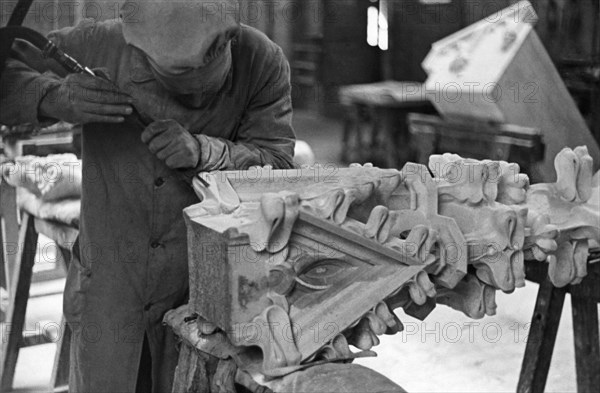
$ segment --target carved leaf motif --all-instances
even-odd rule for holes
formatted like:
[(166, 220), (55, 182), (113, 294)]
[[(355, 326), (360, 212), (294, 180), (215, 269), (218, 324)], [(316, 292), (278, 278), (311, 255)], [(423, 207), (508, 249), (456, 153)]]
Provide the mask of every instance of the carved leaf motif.
[(557, 287), (563, 287), (569, 284), (578, 284), (587, 274), (587, 259), (589, 252), (587, 240), (574, 240), (561, 243), (555, 255), (549, 258), (549, 267), (548, 274), (553, 284)]
[(471, 318), (478, 319), (482, 318), (486, 315), (492, 316), (496, 314), (495, 289), (482, 282), (474, 275), (468, 274), (454, 289), (450, 290), (446, 289), (440, 291), (437, 297), (438, 302), (460, 311)]
[(218, 174), (202, 173), (193, 179), (192, 184), (195, 192), (201, 201), (203, 201), (202, 205), (210, 214), (231, 213), (237, 209), (240, 205), (239, 197), (229, 182), (223, 182), (218, 180)]
[[(442, 176), (438, 190), (440, 194), (439, 207), (440, 214), (454, 218), (467, 240), (469, 263), (475, 265), (477, 277), (488, 285), (511, 293), (516, 287), (524, 285), (524, 268), (522, 251), (525, 241), (525, 228), (527, 209), (512, 205), (508, 206), (495, 200), (498, 199), (512, 203), (523, 201), (528, 180), (526, 176), (518, 176), (518, 167), (505, 162), (483, 161), (464, 159), (459, 156), (446, 154), (442, 156), (431, 156), (430, 165), (433, 171)], [(513, 173), (502, 173), (504, 169)]]
[(547, 260), (549, 254), (553, 253), (559, 248), (556, 240), (558, 236), (558, 228), (554, 225), (550, 223), (550, 217), (544, 214), (538, 215), (529, 214), (527, 225), (528, 226), (530, 235), (527, 237), (525, 247), (526, 256), (530, 256), (539, 261), (543, 261)]
[(495, 200), (500, 203), (507, 205), (517, 205), (526, 202), (526, 191), (529, 186), (529, 177), (525, 174), (521, 174), (519, 165), (515, 163), (510, 163), (503, 161), (499, 161), (498, 173), (489, 173), (490, 181), (496, 181), (498, 184), (498, 194)]
[(339, 333), (332, 341), (332, 342), (325, 346), (317, 357), (330, 361), (349, 359), (353, 358), (353, 354), (350, 348), (347, 340), (345, 336)]
[(251, 247), (256, 251), (262, 251), (266, 250), (270, 253), (275, 253), (281, 251), (287, 246), (289, 238), (291, 234), (293, 225), (299, 213), (299, 200), (297, 194), (286, 192), (275, 194), (271, 193), (262, 195), (259, 209), (256, 210), (253, 219), (250, 220), (248, 224), (240, 227), (240, 231), (249, 235), (251, 242)]
[(528, 190), (526, 204), (529, 210), (528, 223), (531, 229), (531, 234), (526, 240), (530, 252), (537, 260), (547, 260), (549, 264), (549, 276), (554, 285), (561, 287), (566, 285), (579, 283), (586, 272), (586, 263), (590, 242), (600, 245), (600, 185), (598, 181), (600, 173), (592, 177), (593, 162), (585, 147), (579, 147), (573, 150), (565, 147), (555, 158), (555, 167), (557, 174), (557, 183), (532, 185)]
[(288, 312), (279, 306), (273, 305), (264, 310), (262, 314), (256, 317), (252, 324), (248, 324), (242, 331), (248, 336), (251, 345), (256, 345), (260, 346), (263, 352), (263, 371), (265, 375), (271, 375), (275, 376), (280, 374), (279, 369), (300, 365), (301, 355), (291, 337), (289, 332), (283, 331), (291, 326)]
[(454, 154), (445, 154), (441, 156), (437, 155), (431, 156), (429, 166), (436, 176), (436, 181), (438, 181), (438, 194), (441, 200), (446, 201), (453, 201), (475, 205), (486, 201), (490, 202), (495, 201), (498, 193), (498, 187), (497, 182), (490, 181), (490, 172), (497, 174), (499, 170), (500, 163), (490, 161), (484, 162), (463, 158)]
[(417, 274), (416, 278), (409, 283), (409, 291), (412, 301), (416, 304), (420, 306), (425, 304), (428, 297), (434, 298), (436, 294), (436, 290), (434, 285), (429, 279), (428, 275), (424, 271)]

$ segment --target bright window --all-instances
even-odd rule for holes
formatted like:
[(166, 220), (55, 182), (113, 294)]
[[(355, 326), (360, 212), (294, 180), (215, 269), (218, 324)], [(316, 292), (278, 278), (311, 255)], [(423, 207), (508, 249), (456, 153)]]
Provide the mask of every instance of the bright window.
[(368, 7), (367, 14), (368, 19), (367, 28), (367, 43), (371, 46), (377, 46), (382, 50), (389, 50), (388, 13), (388, 0), (371, 0), (372, 3), (378, 3), (379, 7), (373, 5), (373, 6)]

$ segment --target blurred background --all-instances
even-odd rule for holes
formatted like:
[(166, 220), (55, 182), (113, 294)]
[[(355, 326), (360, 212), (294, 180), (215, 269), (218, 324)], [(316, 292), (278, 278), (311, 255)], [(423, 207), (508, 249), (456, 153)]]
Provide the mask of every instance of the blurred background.
[[(406, 112), (435, 113), (435, 109), (419, 90), (427, 75), (421, 65), (433, 43), (518, 1), (511, 0), (239, 0), (241, 21), (260, 29), (282, 48), (289, 60), (292, 72), (293, 104), (296, 111), (296, 125), (299, 138), (322, 137), (347, 144), (332, 149), (326, 144), (328, 156), (319, 158), (342, 163), (371, 161), (382, 166), (400, 166), (407, 161), (419, 161), (419, 156), (409, 144), (409, 134), (406, 130)], [(596, 138), (600, 139), (600, 9), (599, 0), (532, 0), (532, 4), (538, 15), (536, 30)], [(135, 2), (124, 8), (113, 0), (35, 0), (23, 24), (44, 33), (75, 24), (85, 17), (100, 20), (115, 18), (122, 14), (130, 18), (135, 16)], [(384, 141), (392, 144), (400, 160), (382, 159), (382, 147), (364, 148), (365, 143), (349, 141), (354, 127), (400, 130), (397, 137)], [(1, 24), (6, 24), (17, 1), (2, 1)], [(389, 92), (399, 86), (403, 88), (404, 98)], [(229, 12), (216, 1), (215, 12)], [(363, 86), (357, 90), (344, 87)]]

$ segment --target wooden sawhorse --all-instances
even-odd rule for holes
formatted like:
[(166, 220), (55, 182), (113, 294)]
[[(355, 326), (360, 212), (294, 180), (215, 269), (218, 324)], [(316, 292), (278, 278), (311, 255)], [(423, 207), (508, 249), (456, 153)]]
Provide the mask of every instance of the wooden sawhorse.
[[(578, 285), (571, 285), (564, 288), (555, 288), (547, 277), (547, 263), (534, 262), (526, 262), (526, 269), (527, 279), (540, 284), (539, 290), (517, 389), (518, 393), (535, 393), (544, 392), (566, 293), (571, 293), (577, 383), (579, 393), (596, 392), (600, 385), (600, 348), (598, 310), (598, 304), (600, 300), (600, 262), (588, 264), (588, 276)], [(595, 251), (590, 256), (589, 261), (594, 261), (600, 259), (600, 251)]]
[[(70, 248), (77, 233), (75, 229), (59, 224), (51, 223), (35, 218), (26, 212), (22, 212), (19, 224), (19, 214), (16, 199), (16, 190), (3, 181), (0, 185), (0, 222), (1, 246), (0, 263), (6, 282), (2, 283), (7, 287), (9, 295), (9, 302), (5, 320), (6, 331), (2, 338), (2, 350), (0, 368), (0, 390), (6, 392), (12, 389), (15, 371), (20, 348), (25, 346), (23, 331), (36, 254), (39, 233), (46, 235), (57, 243), (67, 267), (71, 257)], [(59, 337), (52, 376), (51, 385), (54, 391), (68, 391), (70, 330), (63, 317), (60, 325), (61, 329)], [(65, 231), (57, 235), (51, 228), (64, 227)], [(44, 336), (30, 341), (39, 343), (44, 341)]]

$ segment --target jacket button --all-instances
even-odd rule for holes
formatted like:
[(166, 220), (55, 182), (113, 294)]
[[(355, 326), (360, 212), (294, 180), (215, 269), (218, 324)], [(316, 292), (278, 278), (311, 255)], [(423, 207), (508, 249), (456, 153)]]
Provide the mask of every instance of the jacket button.
[(156, 249), (162, 246), (162, 244), (157, 241), (155, 241), (151, 243), (151, 247), (154, 249)]
[(165, 179), (161, 177), (158, 177), (155, 181), (154, 183), (155, 187), (160, 187), (165, 184)]
[(144, 307), (144, 311), (149, 311), (151, 309), (152, 305), (151, 303), (147, 303)]

